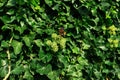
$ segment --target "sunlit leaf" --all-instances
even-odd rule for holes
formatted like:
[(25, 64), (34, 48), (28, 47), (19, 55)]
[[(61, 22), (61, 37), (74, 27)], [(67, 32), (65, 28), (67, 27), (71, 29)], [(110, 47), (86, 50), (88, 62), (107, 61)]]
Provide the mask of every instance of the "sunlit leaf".
[(49, 79), (54, 80), (59, 80), (59, 76), (57, 71), (52, 71), (50, 72), (49, 72), (47, 76), (48, 76)]
[(20, 53), (22, 49), (23, 44), (21, 44), (23, 43), (15, 40), (12, 41), (12, 46), (14, 50), (14, 52), (16, 55)]
[(9, 47), (9, 45), (8, 41), (4, 41), (4, 39), (1, 43), (1, 47), (7, 47), (5, 48)]
[(0, 18), (4, 23), (11, 23), (14, 19), (16, 17), (12, 16), (14, 17), (10, 17), (6, 15), (1, 17)]
[(46, 3), (50, 6), (52, 6), (53, 2), (52, 0), (45, 0)]
[(7, 72), (7, 66), (2, 66), (4, 67), (0, 67), (0, 76), (3, 77), (7, 74), (8, 70)]
[(11, 72), (12, 74), (16, 74), (17, 75), (21, 74), (24, 70), (23, 66), (16, 66)]
[(16, 1), (12, 0), (9, 0), (6, 6), (11, 7), (11, 6), (15, 6), (16, 5)]
[(38, 66), (38, 69), (36, 71), (40, 74), (42, 75), (46, 74), (46, 75), (50, 72), (52, 71), (52, 66), (49, 64), (45, 66)]
[(35, 44), (39, 47), (42, 47), (44, 45), (42, 41), (40, 40), (42, 39), (36, 39), (38, 40), (34, 40)]
[(29, 70), (25, 71), (23, 78), (26, 79), (33, 80), (33, 77), (29, 71), (27, 71)]
[(25, 41), (26, 46), (30, 47), (31, 43), (31, 41), (29, 37), (25, 36), (24, 38), (23, 36), (24, 43)]

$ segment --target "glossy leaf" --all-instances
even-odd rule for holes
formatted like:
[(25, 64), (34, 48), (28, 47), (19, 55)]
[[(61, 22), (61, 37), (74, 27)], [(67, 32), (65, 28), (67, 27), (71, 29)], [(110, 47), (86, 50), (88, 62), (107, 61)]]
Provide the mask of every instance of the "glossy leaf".
[(11, 0), (9, 0), (6, 6), (9, 7), (15, 6), (16, 2), (17, 1)]
[(52, 71), (50, 72), (49, 72), (47, 76), (48, 76), (49, 79), (54, 80), (59, 80), (59, 77), (57, 76), (59, 76), (57, 71)]
[(23, 78), (26, 79), (33, 80), (33, 77), (29, 71), (25, 71)]
[(12, 42), (12, 46), (14, 50), (14, 52), (17, 56), (22, 50), (22, 46), (23, 46), (22, 42), (21, 42), (14, 40)]
[(44, 45), (42, 41), (39, 39), (35, 40), (34, 39), (35, 44), (39, 47), (42, 47)]
[(8, 41), (2, 41), (1, 43), (1, 47), (7, 48), (8, 46), (9, 48), (9, 44)]
[(23, 36), (24, 43), (25, 41), (26, 46), (30, 47), (31, 45), (31, 41), (29, 37), (25, 36), (24, 38)]
[(10, 72), (13, 74), (19, 75), (22, 74), (22, 73), (24, 70), (23, 66), (17, 66)]
[(0, 77), (4, 77), (7, 73), (7, 67), (3, 66), (5, 67), (1, 67), (0, 70), (1, 74), (0, 72)]
[(38, 73), (42, 75), (47, 74), (52, 71), (52, 66), (49, 64), (45, 66), (38, 66), (38, 69), (36, 70)]
[(15, 17), (10, 17), (6, 15), (1, 17), (0, 17), (3, 22), (6, 23), (11, 23), (14, 19), (13, 18)]

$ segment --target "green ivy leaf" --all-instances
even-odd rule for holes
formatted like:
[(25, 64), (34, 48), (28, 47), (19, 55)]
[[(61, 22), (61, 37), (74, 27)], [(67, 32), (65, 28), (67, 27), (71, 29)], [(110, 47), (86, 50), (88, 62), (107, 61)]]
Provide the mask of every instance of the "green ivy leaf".
[(20, 34), (22, 34), (26, 28), (24, 25), (24, 27), (16, 26), (15, 29), (17, 32), (18, 30)]
[(51, 0), (45, 0), (46, 4), (47, 4), (51, 7), (53, 5), (53, 1)]
[(37, 29), (35, 30), (38, 34), (42, 35), (43, 34), (43, 30), (39, 28), (35, 28)]
[(30, 47), (31, 43), (31, 41), (29, 37), (25, 36), (24, 38), (23, 36), (24, 43), (25, 41), (26, 46)]
[(2, 66), (2, 67), (6, 65), (7, 63), (7, 61), (2, 59), (0, 61), (0, 66)]
[(29, 71), (27, 71), (29, 70), (25, 71), (23, 78), (29, 80), (33, 80), (33, 77)]
[(67, 57), (61, 54), (62, 55), (58, 55), (58, 58), (60, 62), (64, 64), (64, 66), (68, 66), (68, 61)]
[(102, 78), (102, 75), (100, 71), (95, 70), (94, 73), (97, 78), (100, 79), (101, 76)]
[(43, 61), (45, 61), (45, 56), (46, 58), (45, 52), (41, 49), (39, 52), (39, 59)]
[(100, 3), (102, 8), (109, 7), (111, 5), (107, 2), (102, 2)]
[(50, 62), (52, 59), (52, 55), (49, 53), (47, 53), (46, 58), (46, 62)]
[(75, 71), (75, 70), (71, 68), (71, 71), (67, 73), (67, 75), (73, 77), (77, 77), (77, 78), (82, 76), (82, 74), (81, 70)]
[(12, 9), (11, 9), (5, 14), (12, 15), (13, 15), (15, 11)]
[(8, 41), (4, 41), (4, 39), (1, 43), (1, 47), (7, 48), (8, 46), (9, 48), (9, 44)]
[(80, 57), (77, 58), (77, 60), (79, 63), (80, 64), (83, 66), (83, 65), (87, 65), (88, 64), (86, 59), (85, 59), (80, 56)]
[(104, 51), (107, 51), (108, 50), (106, 46), (104, 45), (100, 45), (99, 48)]
[(16, 5), (16, 1), (14, 0), (8, 0), (8, 2), (6, 6), (9, 7), (15, 6)]
[(99, 20), (98, 16), (97, 18), (93, 19), (94, 23), (97, 25), (99, 21)]
[(118, 72), (117, 75), (120, 80), (120, 72)]
[(7, 66), (3, 66), (5, 67), (0, 67), (0, 76), (3, 77), (7, 74), (8, 70), (7, 72)]
[(84, 45), (82, 45), (84, 50), (88, 50), (90, 47), (90, 45), (85, 43), (82, 44)]
[(8, 0), (0, 0), (0, 7), (2, 7), (7, 1)]
[(5, 15), (1, 17), (0, 18), (5, 24), (7, 23), (11, 23), (12, 21), (12, 20), (9, 16)]
[(44, 45), (42, 41), (40, 40), (42, 39), (36, 39), (38, 40), (34, 40), (35, 44), (39, 47), (42, 47)]
[(37, 65), (37, 59), (33, 59), (30, 64), (31, 68), (32, 69), (36, 69)]
[(59, 80), (59, 76), (57, 71), (52, 71), (47, 74), (49, 75), (47, 75), (50, 80)]
[(59, 10), (60, 5), (58, 4), (57, 4), (51, 8), (54, 10)]
[(39, 0), (30, 0), (31, 3), (29, 4), (32, 4), (34, 6), (38, 6)]
[(112, 62), (108, 61), (110, 60), (105, 60), (107, 61), (104, 61), (106, 65), (110, 65), (108, 66), (112, 65)]
[(11, 46), (12, 44), (12, 46), (14, 50), (14, 52), (16, 55), (20, 53), (22, 49), (23, 44), (21, 44), (23, 43), (15, 40), (13, 40)]
[(11, 72), (12, 74), (16, 74), (17, 75), (21, 74), (24, 70), (23, 66), (16, 66)]
[(52, 57), (53, 56), (49, 53), (45, 54), (46, 53), (42, 50), (40, 50), (39, 52), (39, 56), (38, 54), (40, 60), (41, 60), (45, 63), (51, 61)]
[(18, 0), (19, 5), (24, 5), (26, 1), (27, 0)]
[(35, 71), (42, 75), (46, 74), (46, 75), (50, 72), (52, 71), (52, 66), (49, 64), (44, 66), (42, 65), (43, 66), (39, 65), (37, 67), (39, 68)]
[(78, 54), (79, 52), (79, 48), (78, 47), (74, 47), (72, 50), (74, 54), (75, 53)]
[(109, 69), (105, 69), (105, 67), (102, 72), (108, 74), (110, 72)]

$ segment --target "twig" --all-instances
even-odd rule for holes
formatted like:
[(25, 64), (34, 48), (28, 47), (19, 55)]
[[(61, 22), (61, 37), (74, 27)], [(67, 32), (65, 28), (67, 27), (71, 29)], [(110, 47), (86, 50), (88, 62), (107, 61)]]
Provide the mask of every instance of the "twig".
[[(8, 56), (8, 62), (9, 60), (8, 68), (8, 72), (6, 76), (5, 76), (3, 80), (7, 80), (10, 75), (11, 71), (11, 66), (10, 55), (9, 48), (8, 48), (6, 52)], [(9, 46), (10, 48), (10, 45), (12, 41), (13, 37), (12, 36), (9, 42)]]

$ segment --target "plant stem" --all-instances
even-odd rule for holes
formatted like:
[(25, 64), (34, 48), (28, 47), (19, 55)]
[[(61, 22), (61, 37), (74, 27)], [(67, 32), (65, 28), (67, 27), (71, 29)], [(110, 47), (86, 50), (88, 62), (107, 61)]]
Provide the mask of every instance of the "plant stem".
[[(10, 56), (10, 53), (9, 48), (8, 48), (6, 52), (7, 54), (9, 63), (8, 64), (8, 72), (6, 76), (5, 76), (3, 80), (7, 80), (10, 75), (11, 71), (11, 63), (10, 58), (11, 60)], [(9, 46), (10, 48), (10, 45), (12, 41), (13, 37), (12, 36), (9, 42)]]

